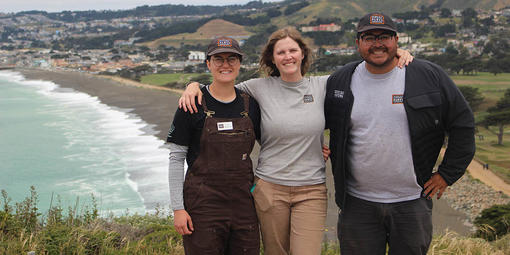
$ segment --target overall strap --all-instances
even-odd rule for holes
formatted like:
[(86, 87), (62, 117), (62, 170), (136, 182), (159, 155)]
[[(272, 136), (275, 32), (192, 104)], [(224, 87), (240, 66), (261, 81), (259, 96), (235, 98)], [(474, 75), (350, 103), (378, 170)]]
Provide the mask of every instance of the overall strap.
[(249, 107), (249, 101), (250, 97), (245, 93), (241, 93), (242, 99), (243, 97), (244, 105), (244, 111), (239, 114), (243, 115), (241, 116), (248, 117)]
[(207, 116), (208, 117), (213, 117), (211, 116), (215, 114), (215, 112), (213, 111), (209, 111), (206, 104), (205, 96), (203, 94), (202, 99), (202, 107), (204, 111), (204, 112)]

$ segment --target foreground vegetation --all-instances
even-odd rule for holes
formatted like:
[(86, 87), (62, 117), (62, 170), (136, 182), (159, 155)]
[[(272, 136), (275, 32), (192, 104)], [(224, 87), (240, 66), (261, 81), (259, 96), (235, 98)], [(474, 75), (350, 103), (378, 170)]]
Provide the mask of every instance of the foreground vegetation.
[[(2, 197), (0, 201), (0, 254), (60, 254), (168, 254), (177, 255), (184, 254), (181, 236), (174, 230), (172, 217), (158, 210), (153, 214), (100, 217), (94, 198), (91, 206), (86, 206), (80, 210), (76, 207), (65, 210), (59, 205), (53, 206), (43, 215), (38, 211), (37, 204), (38, 199), (34, 187), (31, 187), (31, 196), (11, 207), (11, 201), (6, 192), (2, 190)], [(510, 236), (509, 232), (510, 204), (486, 209), (477, 220), (478, 231), (475, 238), (465, 237), (449, 232), (443, 235), (434, 237), (428, 254), (496, 255), (510, 254)], [(339, 254), (339, 247), (337, 243), (324, 243), (322, 253), (328, 255)]]
[(153, 215), (110, 216), (106, 218), (100, 218), (95, 201), (92, 206), (83, 208), (79, 216), (77, 207), (68, 209), (66, 214), (60, 205), (52, 206), (44, 216), (37, 209), (37, 194), (32, 186), (30, 197), (12, 207), (6, 192), (2, 190), (2, 196), (0, 216), (0, 254), (26, 254), (33, 251), (37, 254), (174, 254), (184, 254), (181, 236), (175, 231), (171, 217), (157, 212)]

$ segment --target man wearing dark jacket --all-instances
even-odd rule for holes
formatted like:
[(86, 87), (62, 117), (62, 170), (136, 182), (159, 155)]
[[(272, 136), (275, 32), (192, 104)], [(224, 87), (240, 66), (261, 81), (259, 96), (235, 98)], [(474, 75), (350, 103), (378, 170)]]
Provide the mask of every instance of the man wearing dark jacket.
[[(361, 19), (357, 28), (358, 34), (356, 42), (358, 50), (364, 61), (347, 64), (328, 78), (325, 103), (326, 125), (330, 132), (330, 147), (336, 193), (336, 202), (340, 208), (338, 232), (342, 255), (357, 254), (384, 254), (389, 244), (389, 254), (426, 254), (432, 237), (432, 198), (435, 194), (439, 199), (446, 188), (460, 178), (474, 155), (474, 117), (466, 101), (456, 86), (440, 67), (428, 61), (416, 59), (404, 69), (396, 68), (397, 60), (395, 56), (398, 39), (395, 23), (386, 14), (372, 12)], [(448, 136), (448, 145), (443, 159), (435, 173), (433, 169), (446, 136)]]

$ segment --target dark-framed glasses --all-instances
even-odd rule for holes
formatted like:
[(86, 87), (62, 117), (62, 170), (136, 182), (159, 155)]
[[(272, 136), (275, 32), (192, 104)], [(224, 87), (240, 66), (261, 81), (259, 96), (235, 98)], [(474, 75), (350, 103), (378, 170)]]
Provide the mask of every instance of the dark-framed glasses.
[(392, 34), (385, 33), (377, 35), (369, 34), (365, 34), (361, 35), (361, 39), (365, 42), (371, 44), (376, 43), (374, 42), (378, 41), (381, 43), (385, 43), (389, 42), (394, 35)]
[(219, 67), (223, 65), (225, 61), (231, 66), (233, 66), (239, 63), (239, 58), (236, 56), (230, 56), (226, 58), (215, 56), (217, 57), (212, 57), (212, 61), (215, 66), (218, 67)]

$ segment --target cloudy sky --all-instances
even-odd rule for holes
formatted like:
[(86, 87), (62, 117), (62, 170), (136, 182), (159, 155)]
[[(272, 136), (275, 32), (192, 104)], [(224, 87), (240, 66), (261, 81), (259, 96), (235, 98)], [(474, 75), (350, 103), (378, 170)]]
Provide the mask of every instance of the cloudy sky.
[[(33, 10), (43, 10), (49, 12), (57, 12), (65, 10), (107, 10), (130, 9), (138, 6), (145, 5), (177, 4), (194, 5), (218, 5), (241, 4), (247, 3), (251, 0), (5, 0), (0, 6), (0, 13), (6, 13)], [(268, 2), (268, 0), (264, 0), (263, 2)]]

